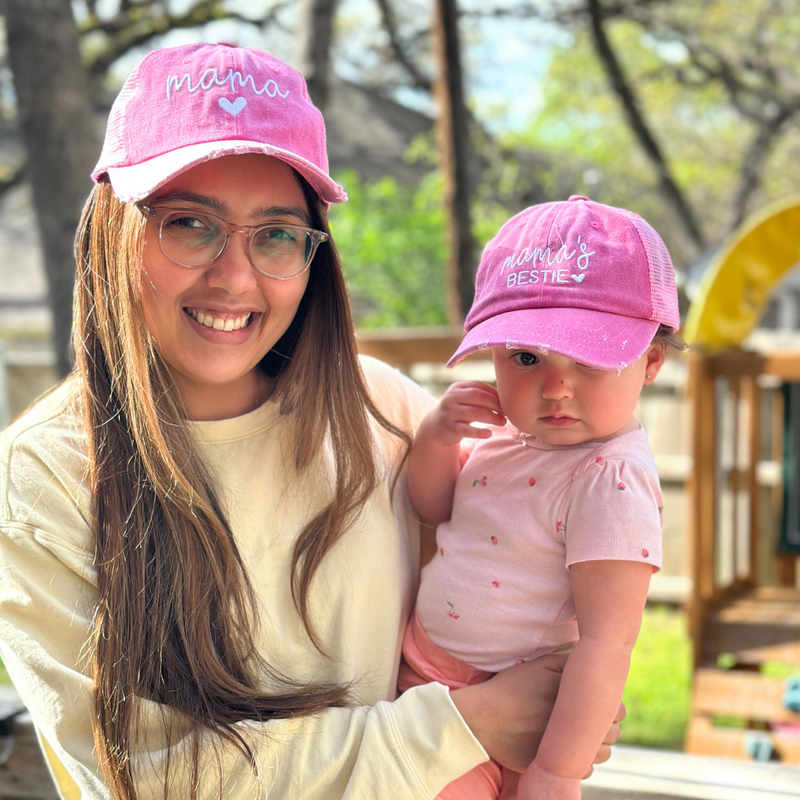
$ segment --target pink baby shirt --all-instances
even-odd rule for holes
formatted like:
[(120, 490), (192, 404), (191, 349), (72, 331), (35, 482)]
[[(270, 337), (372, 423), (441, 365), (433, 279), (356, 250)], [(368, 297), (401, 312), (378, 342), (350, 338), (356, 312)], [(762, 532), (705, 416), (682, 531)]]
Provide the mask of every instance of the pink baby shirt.
[(457, 480), (451, 520), (437, 528), (437, 552), (422, 574), (416, 609), (422, 627), (434, 643), (473, 668), (494, 672), (545, 654), (579, 639), (568, 566), (580, 561), (621, 560), (649, 563), (656, 572), (661, 566), (661, 515), (663, 503), (655, 464), (643, 428), (603, 443), (591, 442), (568, 446), (553, 445), (518, 431), (509, 424), (485, 440), (477, 440)]

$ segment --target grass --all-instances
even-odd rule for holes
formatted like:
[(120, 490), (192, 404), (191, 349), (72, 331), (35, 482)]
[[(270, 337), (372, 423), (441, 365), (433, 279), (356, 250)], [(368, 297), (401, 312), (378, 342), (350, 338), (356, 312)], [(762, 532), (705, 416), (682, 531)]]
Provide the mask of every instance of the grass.
[(648, 606), (645, 611), (641, 632), (633, 653), (631, 667), (623, 699), (628, 713), (622, 727), (621, 743), (648, 747), (681, 750), (689, 714), (691, 681), (691, 653), (684, 612), (664, 606)]

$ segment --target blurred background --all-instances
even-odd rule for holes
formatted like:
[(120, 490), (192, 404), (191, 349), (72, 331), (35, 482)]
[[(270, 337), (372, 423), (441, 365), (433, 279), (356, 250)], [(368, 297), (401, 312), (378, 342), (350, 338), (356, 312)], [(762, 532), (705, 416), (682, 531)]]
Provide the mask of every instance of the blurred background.
[(693, 351), (672, 356), (657, 383), (644, 392), (637, 414), (650, 435), (665, 492), (664, 569), (656, 576), (625, 699), (630, 711), (624, 742), (662, 748), (800, 765), (800, 698), (791, 693), (792, 676), (800, 670), (800, 595), (797, 591), (797, 522), (792, 515), (800, 490), (793, 467), (800, 444), (800, 415), (792, 388), (800, 378), (800, 277), (793, 271), (800, 258), (800, 19), (793, 0), (88, 0), (2, 0), (0, 32), (0, 428), (68, 371), (73, 274), (72, 242), (111, 103), (130, 69), (150, 49), (194, 41), (218, 41), (271, 51), (303, 72), (326, 121), (331, 169), (351, 200), (330, 210), (332, 230), (343, 258), (362, 350), (386, 359), (438, 394), (455, 378), (493, 379), (490, 361), (470, 359), (454, 371), (442, 368), (457, 343), (482, 247), (505, 219), (528, 205), (579, 195), (637, 211), (661, 233), (673, 257)]

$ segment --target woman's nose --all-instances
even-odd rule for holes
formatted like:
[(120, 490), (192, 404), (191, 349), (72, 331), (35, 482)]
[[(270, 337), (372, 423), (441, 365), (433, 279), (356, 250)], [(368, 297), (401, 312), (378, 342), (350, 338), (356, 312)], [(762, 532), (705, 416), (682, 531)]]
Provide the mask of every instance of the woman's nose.
[(223, 289), (230, 294), (243, 294), (253, 290), (257, 285), (257, 275), (249, 254), (249, 244), (247, 235), (237, 231), (232, 234), (222, 255), (207, 269), (206, 280), (210, 287)]

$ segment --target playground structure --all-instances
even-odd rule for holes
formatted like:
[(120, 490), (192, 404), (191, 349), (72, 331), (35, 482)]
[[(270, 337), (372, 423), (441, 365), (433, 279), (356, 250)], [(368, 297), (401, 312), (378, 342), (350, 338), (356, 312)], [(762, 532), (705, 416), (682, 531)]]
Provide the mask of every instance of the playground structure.
[(800, 198), (793, 198), (769, 207), (745, 223), (711, 264), (689, 312), (684, 334), (694, 350), (690, 355), (689, 390), (693, 427), (693, 470), (688, 484), (693, 588), (688, 606), (694, 658), (692, 709), (685, 747), (689, 753), (800, 763), (800, 679), (785, 676), (793, 669), (800, 673), (800, 594), (796, 567), (800, 550), (800, 351), (771, 354), (744, 351), (742, 343), (757, 323), (770, 294), (783, 276), (800, 262)]

